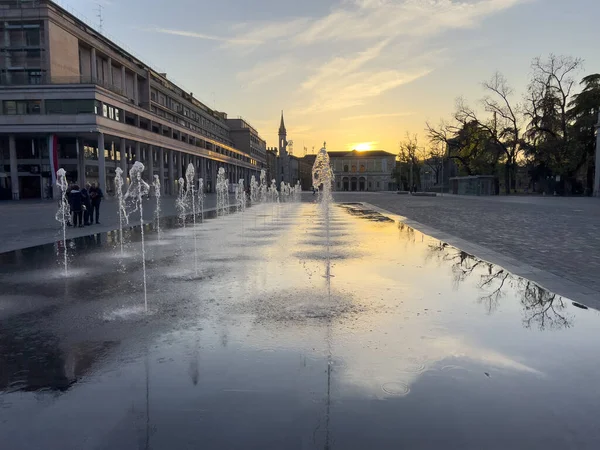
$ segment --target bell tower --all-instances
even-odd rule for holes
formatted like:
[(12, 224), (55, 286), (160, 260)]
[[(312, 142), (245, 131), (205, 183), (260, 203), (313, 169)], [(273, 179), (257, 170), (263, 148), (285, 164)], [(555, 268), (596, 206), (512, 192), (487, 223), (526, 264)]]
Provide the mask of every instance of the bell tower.
[(283, 109), (281, 115), (280, 125), (278, 134), (279, 138), (279, 172), (276, 179), (278, 183), (283, 181), (290, 184), (290, 169), (289, 156), (287, 150), (288, 143), (287, 138), (287, 134), (284, 122)]

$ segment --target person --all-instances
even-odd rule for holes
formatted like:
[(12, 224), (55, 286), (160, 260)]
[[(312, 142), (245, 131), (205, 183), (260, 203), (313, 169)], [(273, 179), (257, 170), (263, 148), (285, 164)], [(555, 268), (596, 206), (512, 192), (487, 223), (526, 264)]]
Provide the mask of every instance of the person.
[(91, 187), (89, 191), (90, 195), (92, 210), (91, 208), (90, 222), (94, 222), (94, 215), (95, 217), (95, 223), (99, 225), (99, 214), (100, 204), (103, 197), (103, 193), (101, 189), (95, 184), (97, 183), (92, 183)]
[(71, 189), (69, 196), (69, 201), (72, 213), (73, 213), (73, 227), (84, 227), (82, 214), (83, 208), (83, 197), (78, 185), (74, 184)]
[(85, 187), (81, 191), (82, 199), (82, 203), (84, 222), (84, 226), (88, 226), (92, 224), (90, 217), (92, 210), (91, 198), (89, 192), (91, 187), (90, 183), (86, 183)]

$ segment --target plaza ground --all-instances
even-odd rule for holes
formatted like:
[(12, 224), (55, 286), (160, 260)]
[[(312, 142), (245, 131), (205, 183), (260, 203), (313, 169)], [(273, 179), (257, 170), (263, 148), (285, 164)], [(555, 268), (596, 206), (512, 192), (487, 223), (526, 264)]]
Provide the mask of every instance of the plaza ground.
[[(453, 244), (470, 253), (503, 266), (509, 270), (533, 280), (556, 292), (593, 306), (600, 306), (600, 201), (592, 198), (522, 197), (467, 197), (459, 196), (417, 197), (392, 193), (351, 193), (335, 192), (335, 201), (365, 202), (407, 218), (407, 222), (420, 230)], [(0, 215), (2, 222), (0, 233), (0, 252), (39, 245), (61, 239), (62, 235), (54, 216), (56, 204), (49, 201), (0, 202)], [(82, 229), (69, 229), (67, 236), (71, 238), (118, 228), (118, 215), (115, 201), (110, 199), (102, 203), (101, 224)], [(163, 217), (177, 215), (174, 197), (163, 197), (162, 202)], [(153, 219), (154, 200), (150, 199), (145, 208), (146, 221)], [(215, 208), (216, 195), (207, 195), (206, 209)], [(312, 193), (303, 193), (303, 201), (314, 201)]]

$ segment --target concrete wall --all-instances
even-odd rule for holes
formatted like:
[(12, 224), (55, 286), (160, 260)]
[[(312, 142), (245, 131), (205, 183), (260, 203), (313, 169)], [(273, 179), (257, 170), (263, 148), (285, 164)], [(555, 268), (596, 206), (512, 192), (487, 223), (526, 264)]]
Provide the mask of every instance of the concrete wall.
[(77, 38), (51, 21), (48, 21), (49, 40), (50, 66), (50, 73), (51, 77), (79, 77), (80, 73), (79, 62), (79, 47)]

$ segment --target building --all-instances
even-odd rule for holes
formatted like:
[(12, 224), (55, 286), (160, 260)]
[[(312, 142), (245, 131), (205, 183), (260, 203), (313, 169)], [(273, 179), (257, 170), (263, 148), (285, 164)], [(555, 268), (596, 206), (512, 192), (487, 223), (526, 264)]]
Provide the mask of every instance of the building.
[(136, 160), (146, 164), (145, 178), (148, 182), (155, 174), (159, 177), (164, 194), (176, 193), (176, 180), (183, 177), (188, 164), (194, 164), (198, 176), (203, 177), (208, 191), (215, 190), (217, 167), (225, 167), (231, 183), (258, 174), (266, 164), (266, 145), (255, 130), (242, 119), (228, 120), (225, 113), (213, 110), (167, 78), (167, 74), (158, 72), (50, 0), (0, 0), (0, 195), (13, 199), (48, 197), (58, 167), (66, 168), (68, 180), (83, 184), (87, 181), (97, 182), (108, 195), (113, 191), (115, 170), (118, 166), (126, 173)]
[(328, 151), (334, 173), (335, 179), (334, 189), (340, 191), (373, 191), (394, 190), (396, 185), (392, 175), (395, 165), (396, 155), (381, 150), (377, 150), (360, 152), (356, 150), (350, 151)]

